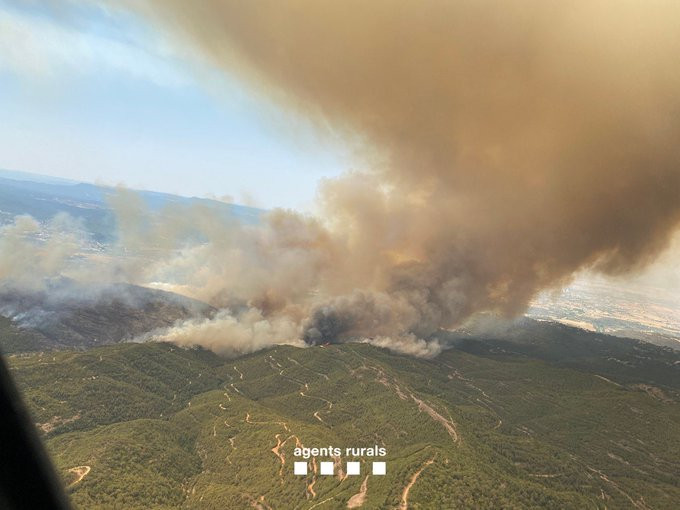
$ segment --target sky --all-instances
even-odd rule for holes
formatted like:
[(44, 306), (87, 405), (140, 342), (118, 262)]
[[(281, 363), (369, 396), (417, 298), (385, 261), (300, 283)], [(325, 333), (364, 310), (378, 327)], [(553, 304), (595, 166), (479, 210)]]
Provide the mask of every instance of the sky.
[[(0, 169), (26, 171), (87, 182), (211, 198), (266, 208), (282, 207), (311, 211), (320, 179), (337, 176), (361, 164), (351, 149), (353, 145), (328, 129), (319, 134), (317, 125), (279, 109), (269, 98), (259, 96), (228, 72), (228, 66), (216, 67), (205, 59), (203, 52), (130, 11), (118, 11), (92, 0), (0, 0)], [(676, 302), (680, 286), (680, 232), (676, 232), (671, 248), (641, 274), (626, 274), (613, 282), (613, 288), (650, 287), (650, 301), (660, 296), (658, 289), (671, 293)], [(427, 109), (413, 126), (427, 125), (432, 134), (437, 115)], [(375, 196), (361, 182), (351, 193), (372, 203)], [(443, 240), (456, 230), (443, 223), (438, 226)], [(577, 281), (595, 281), (588, 271), (575, 274)], [(371, 86), (366, 104), (380, 103), (383, 97), (375, 97)], [(444, 117), (441, 140), (448, 140), (448, 118)], [(443, 210), (451, 204), (450, 196), (441, 193)], [(405, 206), (403, 220), (413, 216), (413, 209)], [(374, 252), (372, 231), (365, 245)], [(407, 117), (419, 109), (407, 105)], [(415, 130), (408, 141), (421, 140)], [(424, 137), (428, 148), (437, 141)], [(345, 97), (342, 84), (334, 91)], [(416, 73), (406, 83), (419, 82)], [(377, 115), (388, 124), (392, 117)], [(417, 222), (419, 235), (425, 226)], [(398, 87), (403, 79), (391, 80)], [(346, 72), (350, 78), (361, 73)], [(329, 80), (335, 87), (339, 80)]]
[(146, 21), (128, 12), (116, 12), (93, 3), (16, 1), (0, 0), (0, 169), (25, 171), (89, 182), (174, 193), (187, 196), (212, 197), (260, 207), (311, 208), (319, 179), (337, 175), (353, 166), (350, 151), (340, 139), (329, 133), (321, 135), (302, 119), (285, 114), (263, 98), (257, 97), (231, 76), (214, 68), (185, 45), (181, 47)]

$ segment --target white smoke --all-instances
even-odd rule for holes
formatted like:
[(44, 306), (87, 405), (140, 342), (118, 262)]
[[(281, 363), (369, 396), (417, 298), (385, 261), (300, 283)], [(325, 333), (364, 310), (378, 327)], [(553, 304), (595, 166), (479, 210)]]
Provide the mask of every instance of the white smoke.
[(305, 345), (300, 339), (299, 326), (286, 317), (267, 318), (263, 316), (261, 310), (250, 308), (239, 313), (235, 314), (228, 310), (221, 310), (211, 319), (192, 319), (184, 321), (171, 328), (153, 332), (138, 339), (139, 340), (170, 342), (185, 347), (202, 346), (222, 355), (230, 357), (248, 353), (277, 344), (286, 344), (301, 347)]

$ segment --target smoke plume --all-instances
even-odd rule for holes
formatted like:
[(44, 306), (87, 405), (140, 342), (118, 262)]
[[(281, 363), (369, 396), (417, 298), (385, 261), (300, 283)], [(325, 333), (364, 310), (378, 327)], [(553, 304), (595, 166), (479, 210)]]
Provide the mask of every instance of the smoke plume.
[(31, 290), (42, 290), (46, 279), (62, 273), (74, 259), (83, 243), (84, 235), (81, 225), (67, 214), (59, 213), (44, 225), (29, 216), (16, 216), (11, 223), (0, 226), (0, 287), (19, 288)]
[[(257, 290), (264, 301), (281, 309), (303, 303), (304, 338), (310, 341), (332, 341), (355, 337), (415, 335), (423, 338), (441, 327), (452, 327), (481, 310), (510, 315), (521, 313), (538, 290), (567, 283), (574, 271), (587, 266), (614, 276), (642, 268), (665, 248), (680, 219), (680, 71), (680, 8), (674, 2), (527, 1), (273, 1), (208, 0), (196, 2), (148, 1), (145, 13), (179, 36), (188, 38), (219, 66), (246, 79), (258, 92), (291, 110), (361, 140), (367, 169), (324, 184), (320, 194), (324, 215), (311, 232), (297, 218), (269, 225), (276, 240), (272, 248), (285, 250), (286, 260), (275, 260)], [(294, 282), (289, 292), (281, 281)]]
[[(625, 275), (643, 268), (666, 248), (680, 221), (680, 8), (676, 2), (475, 0), (430, 1), (208, 0), (150, 0), (133, 6), (175, 36), (188, 41), (226, 72), (238, 75), (256, 91), (292, 113), (333, 128), (358, 144), (365, 167), (321, 184), (319, 217), (306, 217), (290, 211), (274, 211), (258, 226), (241, 226), (218, 221), (206, 211), (167, 212), (166, 221), (142, 233), (136, 220), (122, 227), (131, 243), (156, 244), (153, 262), (124, 269), (129, 278), (189, 294), (236, 312), (206, 326), (211, 347), (220, 341), (213, 327), (226, 321), (224, 341), (249, 309), (240, 337), (267, 343), (278, 335), (301, 338), (311, 343), (373, 338), (382, 345), (403, 346), (428, 337), (440, 328), (453, 328), (481, 311), (511, 316), (521, 313), (538, 291), (566, 284), (577, 270), (588, 268), (611, 275)], [(187, 344), (190, 327), (167, 334)], [(201, 242), (185, 242), (191, 230)]]

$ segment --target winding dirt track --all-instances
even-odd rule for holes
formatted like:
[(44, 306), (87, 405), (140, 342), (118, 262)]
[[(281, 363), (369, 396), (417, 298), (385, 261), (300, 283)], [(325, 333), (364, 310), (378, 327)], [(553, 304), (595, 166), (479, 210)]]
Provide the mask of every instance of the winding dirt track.
[[(280, 434), (276, 434), (275, 436), (277, 443), (271, 450), (276, 456), (279, 460), (281, 464), (279, 471), (279, 475), (281, 478), (283, 468), (285, 464), (285, 456), (279, 452), (281, 448), (285, 443), (280, 440)], [(283, 483), (283, 480), (280, 481)]]
[(290, 432), (290, 429), (288, 427), (286, 422), (274, 421), (255, 421), (251, 420), (250, 415), (251, 414), (247, 413), (244, 421), (249, 424), (275, 424), (283, 426), (286, 432)]
[(614, 489), (627, 498), (634, 507), (640, 510), (650, 510), (650, 508), (645, 502), (643, 496), (636, 500), (631, 497), (628, 493), (621, 489), (617, 483), (613, 481), (606, 475), (601, 471), (591, 467), (587, 465), (587, 469), (595, 473), (604, 481), (612, 485)]
[(322, 505), (329, 501), (333, 500), (335, 498), (332, 496), (330, 497), (325, 499), (309, 507), (309, 510), (313, 510), (312, 509)]
[[(327, 409), (322, 409), (324, 408), (318, 410), (313, 413), (314, 418), (315, 418), (324, 425), (328, 426), (329, 428), (333, 428), (323, 420), (320, 415), (320, 412), (323, 411), (329, 412), (333, 406), (333, 402), (330, 401), (321, 397), (313, 396), (305, 394), (304, 391), (299, 391), (299, 395), (306, 398), (316, 399), (323, 401), (327, 405)], [(304, 388), (308, 391), (308, 383), (304, 383)]]
[[(412, 399), (418, 406), (419, 411), (424, 412), (429, 415), (432, 419), (442, 425), (455, 443), (460, 443), (460, 437), (455, 427), (455, 424), (452, 419), (447, 419), (434, 409), (431, 404), (415, 396), (411, 391), (406, 388), (408, 395), (406, 395), (395, 379), (389, 376), (383, 369), (378, 366), (366, 364), (371, 360), (361, 355), (352, 349), (350, 349), (354, 355), (362, 360), (362, 367), (356, 370), (365, 369), (377, 372), (376, 381), (394, 391), (400, 399), (405, 400)], [(478, 389), (484, 393), (481, 389), (477, 388)]]
[(400, 505), (399, 510), (408, 510), (408, 499), (410, 490), (415, 483), (422, 472), (425, 468), (434, 462), (434, 456), (422, 465), (420, 469), (413, 474), (409, 482), (406, 486), (403, 491)]
[(347, 508), (351, 509), (360, 507), (364, 504), (366, 496), (367, 490), (367, 483), (369, 476), (368, 474), (364, 479), (360, 488), (359, 492), (355, 494), (348, 500), (347, 504)]
[(78, 483), (91, 471), (91, 467), (86, 465), (81, 466), (77, 466), (69, 469), (68, 471), (72, 473), (76, 474), (77, 477), (75, 481), (68, 485), (68, 487), (72, 487)]
[(445, 418), (430, 406), (429, 404), (418, 398), (411, 393), (410, 395), (413, 400), (418, 404), (419, 410), (425, 412), (434, 420), (440, 423), (444, 427), (451, 437), (455, 443), (459, 441), (459, 437), (457, 432), (454, 426), (453, 422)]
[(432, 419), (442, 425), (455, 443), (460, 442), (460, 437), (456, 429), (452, 419), (447, 419), (434, 409), (431, 404), (415, 396), (411, 391), (407, 389), (408, 394), (407, 396), (394, 379), (390, 379), (386, 373), (380, 367), (372, 366), (365, 366), (365, 368), (376, 371), (377, 375), (376, 381), (381, 384), (395, 391), (398, 397), (403, 400), (409, 400), (409, 396), (418, 406), (419, 411), (424, 412)]
[(316, 458), (312, 456), (313, 477), (311, 482), (307, 487), (307, 491), (309, 495), (310, 495), (312, 499), (316, 497), (316, 493), (313, 488), (317, 480), (317, 467)]

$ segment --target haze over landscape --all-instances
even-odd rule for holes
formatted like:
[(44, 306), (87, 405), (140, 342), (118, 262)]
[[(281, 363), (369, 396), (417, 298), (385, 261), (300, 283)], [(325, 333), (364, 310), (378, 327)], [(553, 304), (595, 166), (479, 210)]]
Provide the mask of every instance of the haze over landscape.
[[(680, 6), (666, 1), (377, 1), (69, 0), (65, 2), (0, 0), (0, 218), (0, 347), (72, 502), (79, 508), (634, 508), (672, 508), (680, 498), (680, 175)], [(305, 476), (293, 475), (294, 448), (328, 445), (385, 448), (387, 475), (353, 476), (340, 469), (346, 460), (369, 463), (362, 455), (330, 456), (336, 473), (325, 477), (314, 456)]]
[[(490, 312), (510, 317), (522, 314), (541, 291), (563, 288), (580, 272), (629, 278), (669, 249), (680, 218), (680, 177), (677, 165), (677, 88), (675, 7), (659, 2), (648, 7), (626, 2), (611, 14), (607, 31), (592, 23), (606, 8), (606, 2), (569, 6), (508, 4), (499, 18), (493, 1), (473, 7), (457, 2), (417, 6), (408, 2), (398, 8), (379, 1), (368, 8), (331, 3), (252, 5), (218, 1), (193, 10), (181, 1), (155, 9), (152, 3), (134, 3), (134, 11), (88, 2), (55, 10), (50, 6), (8, 9), (6, 23), (51, 22), (79, 28), (89, 21), (98, 36), (103, 18), (119, 32), (129, 24), (148, 36), (148, 31), (175, 48), (247, 85), (254, 100), (280, 107), (292, 121), (300, 118), (350, 145), (361, 166), (321, 183), (314, 215), (276, 208), (246, 229), (201, 207), (169, 206), (151, 227), (141, 200), (124, 190), (110, 199), (116, 215), (116, 251), (127, 254), (125, 262), (96, 267), (74, 270), (113, 280), (170, 289), (230, 311), (210, 320), (244, 326), (243, 334), (253, 335), (253, 323), (260, 324), (257, 345), (277, 340), (322, 342), (361, 338), (421, 344), (440, 328), (456, 328), (477, 314)], [(73, 231), (65, 246), (49, 248), (48, 277), (64, 271), (80, 233)], [(175, 339), (201, 343), (202, 326), (192, 324)], [(677, 249), (667, 266), (677, 272)], [(309, 10), (308, 16), (297, 16), (297, 8)], [(409, 39), (399, 37), (407, 25)], [(484, 32), (483, 44), (474, 34)]]

